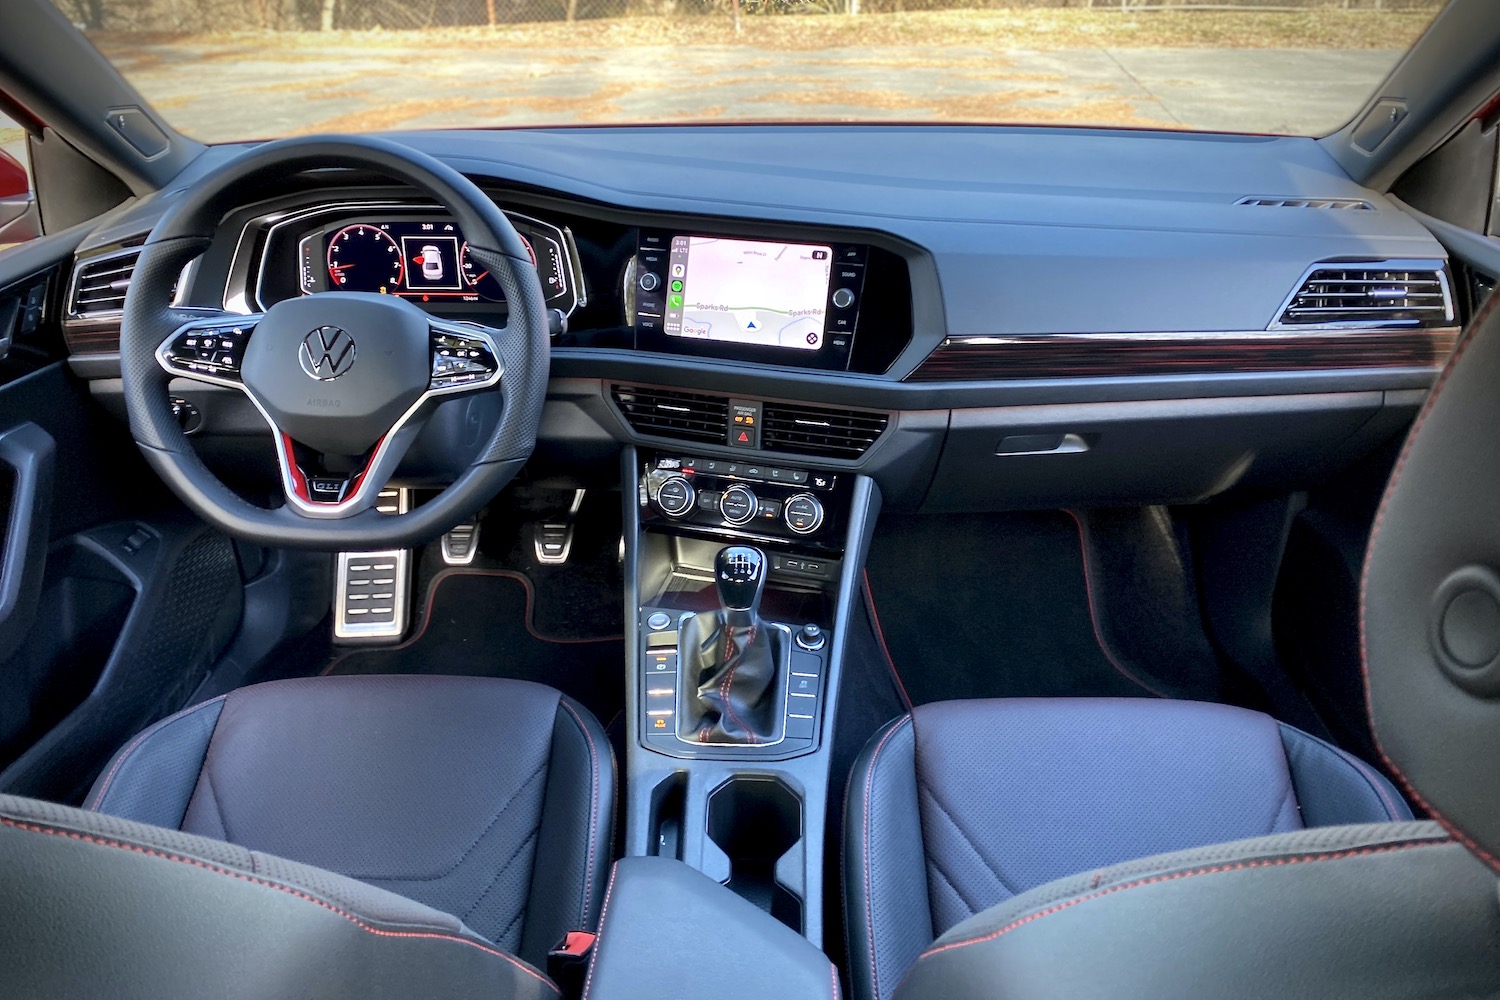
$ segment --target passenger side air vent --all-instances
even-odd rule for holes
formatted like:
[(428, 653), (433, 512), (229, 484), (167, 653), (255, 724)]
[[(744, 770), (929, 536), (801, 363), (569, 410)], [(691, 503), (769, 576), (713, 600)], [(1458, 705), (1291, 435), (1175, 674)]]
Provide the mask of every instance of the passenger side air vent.
[(1374, 205), (1365, 200), (1340, 198), (1324, 199), (1267, 198), (1250, 196), (1236, 201), (1237, 205), (1257, 207), (1275, 207), (1308, 208), (1328, 210), (1374, 211)]
[(127, 289), (141, 251), (133, 249), (107, 256), (81, 261), (75, 266), (68, 303), (68, 316), (74, 319), (89, 319), (118, 314), (122, 311)]
[(633, 429), (640, 433), (669, 438), (720, 444), (726, 443), (729, 403), (727, 398), (666, 389), (629, 387), (616, 385), (612, 390), (614, 400)]
[(1284, 307), (1276, 327), (1353, 327), (1376, 326), (1405, 327), (1438, 327), (1454, 325), (1455, 315), (1447, 272), (1441, 261), (1383, 261), (1364, 263), (1330, 263), (1314, 266)]
[(861, 457), (885, 430), (889, 419), (886, 414), (777, 403), (766, 403), (763, 411), (762, 450), (843, 459), (855, 459)]

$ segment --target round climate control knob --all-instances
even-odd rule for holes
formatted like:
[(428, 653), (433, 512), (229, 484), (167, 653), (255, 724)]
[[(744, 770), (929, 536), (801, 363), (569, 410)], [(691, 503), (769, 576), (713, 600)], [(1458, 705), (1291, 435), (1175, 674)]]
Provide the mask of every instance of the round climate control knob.
[(799, 493), (788, 499), (784, 507), (784, 521), (791, 530), (799, 534), (812, 534), (823, 524), (825, 513), (821, 502), (810, 493)]
[(719, 509), (721, 515), (727, 523), (737, 526), (747, 524), (755, 517), (758, 506), (758, 500), (755, 494), (745, 486), (735, 485), (725, 490), (720, 500)]
[(660, 484), (655, 501), (664, 514), (675, 518), (684, 516), (692, 511), (696, 497), (695, 489), (684, 476), (672, 476)]

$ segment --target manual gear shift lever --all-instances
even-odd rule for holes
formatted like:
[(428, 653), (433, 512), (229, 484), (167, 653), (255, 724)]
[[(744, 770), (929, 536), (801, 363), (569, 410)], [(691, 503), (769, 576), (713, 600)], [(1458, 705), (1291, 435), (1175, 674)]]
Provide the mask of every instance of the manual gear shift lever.
[(752, 745), (776, 742), (781, 736), (785, 711), (785, 681), (790, 652), (787, 628), (763, 622), (758, 613), (770, 566), (765, 553), (753, 546), (733, 545), (718, 551), (713, 568), (720, 609), (691, 616), (679, 638), (682, 681), (679, 700), (679, 737), (697, 742), (720, 745)]
[(735, 628), (750, 627), (759, 619), (759, 608), (766, 580), (766, 555), (759, 549), (751, 546), (735, 545), (720, 549), (715, 561), (715, 581), (725, 623)]

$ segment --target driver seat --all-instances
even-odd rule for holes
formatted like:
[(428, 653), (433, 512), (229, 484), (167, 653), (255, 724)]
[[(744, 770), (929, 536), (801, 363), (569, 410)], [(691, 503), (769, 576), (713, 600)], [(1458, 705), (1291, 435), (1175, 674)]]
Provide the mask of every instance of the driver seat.
[(545, 967), (547, 953), (567, 932), (593, 930), (599, 915), (613, 829), (614, 759), (604, 731), (588, 711), (554, 689), (528, 682), (478, 677), (369, 675), (287, 680), (247, 687), (180, 712), (141, 732), (105, 769), (86, 801), (87, 809), (129, 821), (206, 837), (357, 880), (448, 914), (456, 926), (535, 966)]

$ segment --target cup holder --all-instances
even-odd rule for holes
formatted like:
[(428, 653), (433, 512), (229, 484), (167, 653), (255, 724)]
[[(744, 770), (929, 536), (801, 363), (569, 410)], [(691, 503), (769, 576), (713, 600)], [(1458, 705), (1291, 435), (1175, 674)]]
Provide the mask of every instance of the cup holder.
[(736, 776), (714, 790), (708, 800), (708, 835), (729, 859), (730, 871), (727, 887), (793, 929), (802, 932), (802, 901), (799, 895), (777, 878), (778, 861), (801, 844), (802, 835), (802, 804), (799, 796), (777, 778), (769, 776)]

